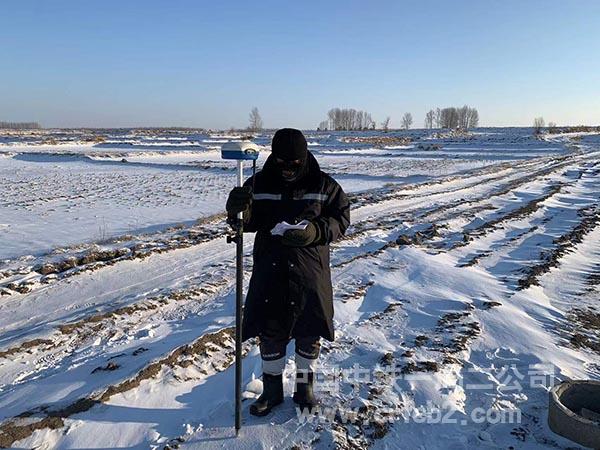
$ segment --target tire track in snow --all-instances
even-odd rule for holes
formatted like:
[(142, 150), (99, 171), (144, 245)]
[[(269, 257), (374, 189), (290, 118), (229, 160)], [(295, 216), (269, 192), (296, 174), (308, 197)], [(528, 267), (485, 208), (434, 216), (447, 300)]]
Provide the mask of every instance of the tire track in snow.
[(600, 193), (600, 185), (594, 182), (595, 177), (588, 167), (581, 166), (577, 177), (561, 182), (561, 189), (535, 205), (530, 211), (522, 211), (530, 208), (519, 208), (514, 211), (518, 214), (510, 213), (504, 219), (490, 227), (487, 223), (483, 225), (484, 233), (476, 233), (475, 239), (466, 244), (467, 253), (461, 256), (460, 246), (454, 248), (453, 253), (463, 261), (458, 264), (468, 266), (477, 264), (491, 273), (500, 276), (510, 289), (522, 289), (536, 279), (535, 272), (544, 273), (550, 268), (545, 262), (551, 253), (558, 251), (563, 239), (569, 239), (568, 235), (575, 232), (581, 219), (575, 209), (575, 205), (579, 204), (581, 208), (593, 208)]
[[(229, 327), (210, 333), (204, 334), (192, 343), (184, 345), (174, 350), (167, 356), (151, 363), (133, 377), (127, 379), (118, 384), (112, 385), (101, 391), (79, 399), (62, 407), (53, 409), (46, 407), (42, 407), (27, 411), (14, 418), (0, 423), (0, 447), (10, 447), (16, 442), (32, 435), (35, 431), (45, 429), (59, 429), (65, 426), (64, 420), (74, 415), (88, 411), (96, 405), (108, 401), (114, 396), (136, 388), (144, 381), (153, 378), (166, 368), (174, 369), (191, 365), (196, 357), (205, 357), (213, 358), (217, 352), (223, 349), (227, 350), (225, 361), (214, 362), (210, 365), (216, 371), (224, 370), (231, 365), (234, 345), (233, 337), (235, 332), (234, 328)], [(253, 343), (246, 343), (244, 353), (247, 353)], [(39, 420), (32, 420), (32, 418), (39, 418)]]
[[(360, 296), (354, 289), (353, 292), (349, 293), (344, 292), (341, 288), (336, 291), (337, 302), (341, 300), (346, 302), (357, 300)], [(90, 403), (84, 399), (80, 399), (71, 404), (71, 408), (73, 405), (81, 405), (81, 404), (92, 407)], [(54, 414), (59, 416), (65, 412), (63, 411), (69, 411), (72, 409), (70, 408), (64, 409), (59, 410), (59, 413)], [(40, 427), (47, 425), (46, 422), (41, 422)], [(139, 373), (147, 373), (146, 369)], [(30, 429), (32, 430), (36, 427), (30, 427), (26, 429)], [(365, 293), (367, 288), (362, 291)], [(13, 424), (11, 427), (18, 426)], [(340, 277), (337, 274), (336, 277)], [(372, 256), (371, 254), (367, 256)]]
[[(135, 259), (143, 259), (155, 253), (162, 253), (196, 245), (221, 237), (226, 234), (228, 227), (225, 223), (223, 214), (216, 214), (198, 220), (190, 227), (172, 227), (156, 233), (133, 236), (117, 236), (99, 245), (95, 243), (71, 246), (64, 248), (55, 249), (52, 253), (35, 258), (31, 261), (31, 257), (24, 257), (2, 262), (3, 269), (0, 273), (0, 297), (28, 293), (50, 283), (79, 274), (108, 267), (118, 262)], [(372, 189), (349, 195), (352, 203), (358, 206), (381, 203), (394, 198), (402, 198), (408, 196), (405, 192), (416, 191), (459, 182), (462, 186), (444, 190), (445, 194), (468, 189), (481, 183), (481, 177), (489, 182), (499, 180), (505, 177), (496, 173), (520, 167), (524, 168), (533, 164), (530, 160), (515, 164), (501, 163), (476, 169), (464, 174), (455, 175), (421, 183)], [(430, 193), (417, 194), (413, 198), (431, 195)], [(472, 178), (477, 181), (468, 182)]]
[[(444, 222), (451, 218), (456, 214), (450, 210), (466, 205), (470, 206), (472, 211), (478, 211), (481, 207), (480, 203), (499, 196), (506, 195), (526, 184), (535, 183), (540, 178), (563, 169), (566, 165), (575, 164), (571, 162), (566, 162), (562, 161), (550, 167), (545, 167), (526, 176), (519, 177), (515, 180), (509, 179), (506, 186), (502, 186), (484, 194), (468, 200), (461, 198), (436, 207), (432, 210), (425, 207), (423, 211), (417, 208), (405, 207), (397, 207), (401, 212), (394, 214), (388, 210), (388, 216), (383, 220), (378, 216), (361, 221), (350, 233), (333, 245), (338, 247), (346, 242), (355, 240), (361, 236), (368, 235), (372, 230), (386, 231), (395, 230), (395, 233), (389, 233), (395, 239), (381, 242), (370, 252), (380, 252), (391, 246), (411, 244), (424, 244), (433, 249), (439, 249), (444, 247), (443, 243), (449, 238), (447, 234), (443, 233), (445, 227)], [(550, 187), (550, 194), (534, 198), (529, 205), (514, 211), (508, 211), (493, 220), (495, 226), (534, 210), (533, 206), (551, 197), (554, 192)], [(333, 264), (347, 264), (347, 258)], [(470, 209), (462, 209), (461, 214), (468, 214)], [(500, 210), (500, 208), (491, 207), (491, 209)], [(435, 216), (435, 221), (431, 221), (432, 216)], [(351, 258), (361, 257), (358, 255)], [(482, 228), (486, 227), (485, 223)], [(436, 242), (432, 242), (435, 238)]]
[[(104, 292), (103, 295), (104, 297), (108, 296), (112, 296), (114, 297), (116, 293), (121, 292), (119, 291), (114, 291), (110, 292)], [(214, 242), (223, 237), (222, 235), (218, 235), (218, 236), (208, 240), (211, 242)], [(467, 183), (467, 187), (461, 187), (456, 189), (459, 190), (467, 189), (473, 185), (471, 183)], [(423, 194), (420, 196), (416, 196), (418, 197), (422, 197), (426, 198), (431, 194), (425, 193), (427, 194)], [(420, 185), (417, 185), (413, 187), (409, 187), (409, 189), (416, 189), (420, 188)], [(399, 188), (401, 189), (395, 189), (395, 191), (403, 192), (404, 188)], [(407, 216), (411, 214), (414, 210), (411, 209), (411, 210), (407, 212)], [(432, 184), (443, 184), (443, 182), (432, 182)], [(388, 200), (386, 199), (379, 199), (379, 202), (386, 201)], [(452, 182), (456, 181), (456, 179), (460, 179), (458, 177), (456, 178), (452, 178)], [(28, 334), (32, 331), (28, 329), (27, 334)], [(478, 180), (476, 184), (477, 184), (481, 183)], [(489, 171), (489, 168), (485, 168), (485, 169)], [(361, 222), (359, 221), (360, 222), (355, 222), (355, 224)], [(144, 283), (145, 282), (140, 282), (140, 284)], [(373, 205), (373, 202), (369, 203)], [(353, 238), (353, 235), (349, 236)], [(209, 234), (213, 233), (214, 232), (210, 232)], [(358, 194), (361, 195), (365, 195), (363, 194)], [(144, 301), (145, 299), (140, 300)], [(397, 193), (394, 195), (398, 195)], [(371, 194), (366, 194), (369, 195)]]
[[(107, 318), (113, 319), (115, 315), (124, 314), (129, 314), (133, 311), (138, 310), (141, 308), (148, 309), (148, 305), (145, 305), (146, 299), (142, 299), (140, 303), (140, 308), (123, 307), (112, 313), (106, 313), (90, 317), (90, 322), (97, 322), (98, 316), (100, 319), (109, 317)], [(15, 353), (18, 351), (16, 350), (27, 349), (29, 352), (32, 345), (39, 344), (46, 345), (51, 344), (45, 340), (26, 341), (19, 347), (10, 349), (4, 353), (4, 356)], [(392, 242), (386, 245), (376, 251), (375, 254), (385, 250), (387, 247), (396, 245)], [(360, 254), (355, 257), (356, 259), (373, 254), (372, 252), (368, 252), (363, 255)], [(546, 168), (543, 173), (544, 174), (548, 173)], [(156, 309), (152, 305), (149, 309)], [(523, 178), (519, 179), (520, 183), (523, 179)], [(527, 165), (531, 165), (529, 161)], [(459, 190), (465, 188), (457, 188)], [(467, 185), (472, 187), (472, 184)], [(99, 326), (95, 328), (98, 330)]]

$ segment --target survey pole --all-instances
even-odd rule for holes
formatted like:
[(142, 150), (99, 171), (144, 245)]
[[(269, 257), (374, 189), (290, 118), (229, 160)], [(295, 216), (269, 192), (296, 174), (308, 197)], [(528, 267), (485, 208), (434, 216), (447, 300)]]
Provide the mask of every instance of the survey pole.
[[(243, 212), (239, 212), (233, 225), (235, 234), (232, 236), (227, 236), (227, 243), (235, 242), (236, 246), (236, 280), (235, 311), (235, 426), (236, 436), (238, 436), (242, 423), (242, 378), (243, 374), (242, 367), (242, 339), (243, 305), (243, 227), (244, 223), (243, 218)], [(229, 142), (224, 144), (221, 149), (221, 157), (224, 159), (236, 160), (237, 166), (236, 186), (239, 187), (243, 186), (243, 164), (245, 160), (253, 161), (253, 170), (256, 166), (255, 162), (258, 157), (258, 148), (254, 143), (241, 141), (243, 142)]]

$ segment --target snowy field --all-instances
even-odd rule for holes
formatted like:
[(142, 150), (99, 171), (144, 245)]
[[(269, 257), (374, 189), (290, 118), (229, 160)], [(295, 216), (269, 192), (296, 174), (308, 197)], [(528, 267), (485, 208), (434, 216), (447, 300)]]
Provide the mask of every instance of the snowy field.
[[(224, 203), (235, 176), (232, 165), (219, 159), (219, 145), (242, 136), (177, 130), (57, 130), (0, 135), (0, 445), (21, 448), (189, 448), (374, 449), (579, 448), (549, 431), (547, 423), (547, 386), (564, 379), (600, 379), (600, 141), (599, 135), (560, 135), (536, 140), (528, 128), (495, 128), (464, 135), (425, 130), (385, 133), (307, 132), (309, 147), (325, 171), (335, 176), (352, 198), (352, 224), (345, 238), (331, 247), (337, 341), (323, 343), (320, 416), (299, 418), (290, 397), (268, 418), (249, 416), (248, 405), (260, 392), (260, 359), (256, 342), (247, 341), (244, 354), (244, 428), (236, 439), (233, 430), (233, 398), (234, 248), (225, 241)], [(284, 387), (291, 395), (294, 366), (291, 346)], [(251, 268), (252, 235), (246, 235), (246, 282)], [(253, 137), (265, 149), (257, 166), (266, 159), (271, 134)]]

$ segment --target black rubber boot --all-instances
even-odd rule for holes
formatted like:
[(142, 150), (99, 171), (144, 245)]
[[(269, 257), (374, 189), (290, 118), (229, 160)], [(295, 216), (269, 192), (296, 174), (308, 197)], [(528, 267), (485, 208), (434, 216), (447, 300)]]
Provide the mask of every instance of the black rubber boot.
[(296, 376), (296, 382), (295, 391), (293, 395), (293, 401), (302, 409), (309, 409), (310, 411), (319, 404), (318, 400), (314, 395), (313, 389), (314, 381), (314, 372), (303, 373), (299, 371)]
[(250, 406), (249, 410), (250, 414), (257, 416), (264, 416), (270, 413), (273, 407), (282, 403), (283, 401), (283, 391), (282, 374), (276, 375), (271, 375), (263, 373), (262, 377), (263, 381), (263, 392), (255, 402)]

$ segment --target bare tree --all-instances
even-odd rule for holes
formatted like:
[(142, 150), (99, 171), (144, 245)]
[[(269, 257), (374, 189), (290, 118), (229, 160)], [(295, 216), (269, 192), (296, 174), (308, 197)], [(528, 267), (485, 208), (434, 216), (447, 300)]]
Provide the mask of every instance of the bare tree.
[(320, 131), (327, 131), (328, 127), (328, 122), (329, 121), (325, 120), (321, 122), (320, 123), (317, 130)]
[(375, 129), (375, 122), (372, 118), (371, 114), (365, 111), (358, 111), (351, 108), (349, 109), (333, 108), (327, 112), (327, 120), (329, 124), (329, 130), (358, 130)]
[(472, 108), (467, 105), (465, 105), (459, 109), (459, 128), (464, 129), (468, 129), (473, 128), (478, 126), (479, 117), (478, 112), (476, 108)]
[(251, 131), (258, 131), (262, 130), (263, 126), (263, 122), (258, 109), (257, 107), (253, 107), (250, 113), (249, 118), (249, 125), (248, 129)]
[(426, 129), (432, 129), (434, 125), (435, 117), (435, 110), (431, 110), (426, 113), (424, 125)]
[(551, 131), (553, 131), (556, 127), (557, 126), (556, 123), (551, 121), (551, 122), (548, 123), (548, 129)]
[(475, 108), (469, 108), (467, 115), (467, 128), (477, 128), (479, 125), (479, 117), (478, 110)]
[(538, 117), (534, 119), (533, 129), (534, 127), (534, 135), (535, 133), (537, 135), (541, 133), (543, 127), (544, 129), (545, 125), (545, 122), (543, 118), (544, 117)]
[[(477, 109), (466, 105), (462, 107), (448, 107), (442, 109), (438, 108), (434, 111), (432, 110), (426, 115), (425, 126), (428, 127), (430, 123), (434, 123), (437, 128), (458, 129), (467, 129), (479, 127), (479, 115)], [(432, 117), (429, 117), (430, 113)]]
[(463, 129), (467, 129), (468, 125), (467, 121), (469, 112), (469, 107), (465, 104), (462, 108), (457, 108), (458, 120), (458, 128)]
[(454, 107), (448, 107), (442, 109), (440, 115), (440, 122), (441, 128), (454, 129), (458, 128), (459, 124), (459, 116), (458, 109)]
[(408, 112), (404, 114), (402, 118), (402, 127), (407, 130), (409, 129), (413, 122), (412, 114), (409, 112)]
[(382, 123), (381, 125), (384, 132), (388, 132), (389, 128), (390, 121), (391, 119), (389, 115)]
[(436, 107), (434, 119), (436, 129), (437, 128), (442, 128), (441, 119), (441, 109)]

